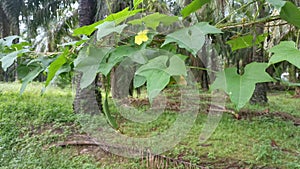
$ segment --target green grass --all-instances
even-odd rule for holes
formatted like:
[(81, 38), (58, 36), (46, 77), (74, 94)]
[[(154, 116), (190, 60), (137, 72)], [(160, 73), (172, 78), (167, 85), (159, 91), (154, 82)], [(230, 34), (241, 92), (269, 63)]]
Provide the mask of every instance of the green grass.
[[(0, 168), (104, 168), (146, 168), (139, 159), (128, 159), (107, 154), (102, 154), (100, 159), (95, 158), (96, 154), (91, 153), (83, 154), (78, 153), (78, 149), (76, 146), (70, 147), (58, 147), (46, 148), (53, 143), (65, 140), (69, 135), (81, 133), (80, 126), (77, 122), (77, 117), (72, 111), (72, 105), (73, 93), (67, 88), (63, 90), (52, 87), (47, 90), (45, 94), (41, 96), (40, 92), (42, 85), (38, 83), (30, 84), (23, 95), (19, 95), (20, 84), (14, 83), (0, 84)], [(217, 128), (205, 144), (199, 144), (199, 137), (207, 116), (204, 112), (200, 112), (191, 130), (181, 142), (173, 148), (163, 154), (176, 159), (186, 160), (196, 164), (213, 168), (223, 168), (228, 166), (233, 163), (244, 168), (263, 166), (277, 168), (300, 168), (300, 128), (295, 126), (289, 121), (284, 121), (278, 118), (262, 117), (256, 117), (249, 119), (235, 120), (230, 114), (224, 114)], [(157, 120), (145, 124), (137, 123), (118, 117), (118, 121), (121, 126), (120, 131), (129, 136), (152, 136), (162, 132), (169, 128), (176, 119), (178, 115), (176, 112), (166, 111)], [(288, 92), (269, 92), (269, 102), (267, 106), (247, 105), (244, 109), (256, 110), (259, 111), (268, 109), (272, 112), (276, 111), (285, 112), (300, 117), (300, 100), (293, 98)], [(111, 105), (111, 112), (118, 111)], [(272, 142), (276, 142), (277, 146), (272, 146)], [(233, 105), (228, 104), (229, 108)]]

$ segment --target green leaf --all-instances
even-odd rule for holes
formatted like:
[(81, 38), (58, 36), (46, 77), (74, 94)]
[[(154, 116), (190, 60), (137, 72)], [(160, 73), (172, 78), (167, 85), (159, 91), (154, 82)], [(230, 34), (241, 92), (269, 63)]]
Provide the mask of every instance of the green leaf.
[(181, 76), (179, 75), (187, 76), (187, 72), (184, 61), (179, 57), (177, 55), (172, 57), (169, 60), (169, 66), (166, 70), (166, 72), (172, 76), (178, 76), (176, 75)]
[(121, 46), (117, 48), (112, 52), (111, 51), (110, 55), (106, 55), (107, 57), (101, 61), (99, 69), (98, 71), (102, 73), (103, 75), (107, 76), (113, 67), (124, 59), (124, 57), (129, 56), (130, 56), (138, 50), (138, 49), (127, 46)]
[(152, 69), (154, 70), (149, 70), (141, 72), (139, 75), (146, 77), (147, 83), (147, 91), (150, 102), (151, 104), (153, 100), (167, 85), (168, 85), (170, 80), (170, 76), (167, 72), (156, 69)]
[(7, 68), (11, 66), (20, 54), (26, 53), (30, 51), (29, 49), (23, 49), (21, 50), (20, 50), (12, 52), (1, 58), (0, 62), (2, 62), (2, 67), (4, 71), (7, 71)]
[(27, 63), (27, 66), (38, 63), (45, 69), (50, 65), (50, 63), (54, 61), (54, 59), (52, 58), (47, 57), (49, 56), (41, 56), (37, 58), (32, 60), (31, 61)]
[(146, 27), (151, 28), (155, 30), (156, 30), (157, 26), (161, 23), (167, 26), (179, 20), (177, 16), (171, 16), (158, 13), (155, 13), (144, 17), (140, 19), (133, 20), (128, 22), (129, 23), (133, 25), (137, 25), (138, 24), (140, 25), (144, 23)]
[(184, 8), (181, 12), (181, 13), (183, 17), (184, 18), (188, 16), (192, 13), (196, 11), (201, 8), (201, 7), (207, 3), (211, 2), (209, 1), (211, 0), (194, 0), (194, 1)]
[(296, 47), (296, 46), (295, 42), (291, 41), (282, 41), (280, 44), (275, 46), (268, 50), (273, 53), (274, 53), (272, 57), (271, 57), (269, 61), (269, 65), (284, 61), (288, 61), (290, 63), (294, 65), (300, 69), (300, 52)]
[(146, 56), (152, 56), (150, 55), (156, 52), (156, 50), (148, 49), (143, 49), (141, 50), (137, 50), (136, 52), (132, 53), (133, 54), (129, 56), (133, 62), (135, 62), (140, 64), (144, 64), (148, 62), (148, 57)]
[(268, 73), (265, 72), (266, 68), (268, 67), (267, 63), (261, 63), (253, 62), (247, 65), (246, 64), (245, 70), (243, 75), (241, 75), (237, 74), (237, 69), (235, 68), (228, 68), (223, 71), (218, 73), (215, 82), (211, 85), (212, 89), (221, 89), (225, 91), (229, 96), (231, 100), (236, 106), (237, 110), (241, 109), (250, 99), (253, 93), (255, 88), (255, 84), (258, 83), (274, 81), (272, 77), (270, 77)]
[[(184, 61), (182, 59), (175, 55), (170, 57), (165, 55), (161, 55), (161, 56), (156, 57), (153, 59), (149, 60), (149, 62), (144, 65), (143, 65), (136, 71), (134, 79), (134, 87), (138, 87), (145, 83), (145, 80), (146, 78), (147, 83), (147, 91), (151, 104), (153, 100), (159, 93), (161, 91), (168, 85), (171, 76), (175, 76), (180, 75), (186, 76), (188, 74), (187, 73)], [(143, 76), (145, 79), (144, 79), (142, 78)]]
[(128, 24), (123, 24), (119, 26), (117, 26), (116, 27), (115, 22), (111, 21), (107, 21), (95, 27), (98, 29), (97, 34), (97, 40), (101, 40), (104, 37), (114, 32), (120, 34), (127, 25)]
[(291, 2), (287, 1), (283, 7), (281, 9), (280, 13), (280, 17), (285, 20), (289, 23), (292, 24), (297, 27), (300, 28), (300, 11), (298, 7), (296, 6)]
[(115, 119), (111, 114), (109, 109), (108, 98), (108, 94), (106, 91), (105, 98), (103, 106), (104, 113), (108, 122), (114, 129), (118, 129), (119, 127)]
[(137, 74), (137, 75), (134, 76), (134, 80), (133, 85), (134, 83), (134, 88), (137, 88), (141, 86), (146, 83), (146, 78)]
[(2, 41), (3, 45), (9, 47), (10, 47), (14, 44), (13, 41), (18, 38), (22, 38), (19, 36), (14, 35), (12, 36), (4, 37), (3, 40), (5, 41)]
[(54, 61), (49, 65), (48, 70), (48, 74), (45, 85), (47, 87), (50, 83), (56, 74), (57, 72), (67, 61), (66, 57), (68, 54), (69, 53), (68, 48), (66, 48), (63, 54), (62, 54)]
[[(230, 40), (225, 43), (228, 44), (231, 46), (232, 51), (234, 51), (240, 49), (251, 47), (254, 45), (253, 42), (253, 36), (251, 35), (248, 35), (240, 37)], [(264, 41), (265, 39), (268, 35), (267, 33), (263, 34), (262, 34), (258, 36), (257, 37), (255, 43), (255, 45), (257, 45)]]
[(140, 4), (144, 1), (142, 0), (135, 0), (133, 1), (134, 7), (135, 10), (138, 6)]
[(132, 16), (141, 11), (141, 9), (133, 10), (130, 11), (128, 7), (123, 10), (117, 13), (112, 14), (108, 16), (108, 17), (103, 20), (96, 22), (90, 25), (81, 27), (74, 30), (73, 35), (73, 36), (84, 35), (90, 36), (96, 29), (97, 26), (105, 22), (106, 21), (114, 21), (116, 26), (128, 18)]
[(280, 17), (284, 20), (293, 25), (299, 28), (300, 28), (300, 11), (298, 7), (296, 5), (289, 1), (275, 0), (267, 0), (267, 2), (273, 5), (276, 9), (280, 10)]
[(179, 46), (180, 48), (184, 48), (190, 52), (195, 56), (196, 56), (197, 52), (201, 49), (204, 44), (205, 40), (205, 35), (210, 34), (222, 33), (221, 30), (220, 30), (215, 27), (210, 25), (206, 22), (200, 22), (188, 28), (185, 28), (172, 33), (167, 35), (165, 42), (161, 45), (163, 46), (172, 42), (176, 42)]
[(83, 59), (87, 57), (87, 53), (86, 55), (88, 48), (88, 46), (86, 46), (82, 48), (79, 52), (77, 58), (73, 61), (74, 65), (75, 68)]
[(80, 84), (80, 88), (85, 88), (91, 84), (94, 80), (98, 72), (99, 66), (102, 61), (105, 57), (105, 56), (109, 51), (111, 49), (107, 48), (97, 48), (93, 46), (90, 46), (90, 47), (83, 51), (82, 55), (86, 55), (86, 57), (82, 58), (79, 63), (76, 64), (75, 70), (79, 71), (83, 73), (81, 79)]
[(136, 74), (139, 74), (144, 71), (147, 70), (160, 69), (158, 70), (166, 71), (167, 67), (167, 64), (166, 66), (168, 59), (169, 61), (169, 57), (165, 55), (160, 55), (162, 56), (155, 57), (154, 59), (148, 60), (150, 61), (146, 64), (140, 67), (136, 72)]
[(25, 91), (25, 89), (28, 84), (29, 83), (35, 79), (44, 69), (44, 68), (40, 66), (37, 66), (31, 71), (21, 80), (22, 84), (20, 91), (20, 95), (21, 94)]

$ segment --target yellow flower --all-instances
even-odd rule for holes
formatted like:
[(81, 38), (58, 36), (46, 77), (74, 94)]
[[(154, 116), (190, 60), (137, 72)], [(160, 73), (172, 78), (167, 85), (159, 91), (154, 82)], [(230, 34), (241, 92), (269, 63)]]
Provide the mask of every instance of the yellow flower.
[(144, 30), (138, 33), (135, 37), (135, 43), (139, 45), (142, 44), (142, 43), (147, 41), (148, 39), (147, 35), (148, 31), (147, 29), (145, 30)]

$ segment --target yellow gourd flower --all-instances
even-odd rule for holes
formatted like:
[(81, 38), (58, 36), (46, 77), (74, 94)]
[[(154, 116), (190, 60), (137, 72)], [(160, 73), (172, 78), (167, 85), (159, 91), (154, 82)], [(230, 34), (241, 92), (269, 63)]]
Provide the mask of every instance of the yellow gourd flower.
[(146, 42), (149, 38), (148, 39), (147, 34), (149, 30), (145, 29), (147, 30), (144, 30), (138, 33), (135, 37), (135, 43), (139, 45), (143, 43), (144, 42)]

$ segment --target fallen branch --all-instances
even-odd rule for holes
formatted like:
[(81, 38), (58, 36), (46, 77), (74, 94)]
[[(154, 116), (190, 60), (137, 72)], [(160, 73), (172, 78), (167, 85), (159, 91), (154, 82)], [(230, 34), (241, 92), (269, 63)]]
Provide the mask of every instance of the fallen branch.
[[(142, 159), (146, 159), (147, 161), (147, 167), (158, 168), (163, 168), (169, 165), (184, 165), (185, 167), (192, 168), (198, 168), (205, 169), (207, 168), (196, 164), (192, 164), (191, 162), (173, 158), (165, 156), (166, 155), (155, 155), (148, 151), (142, 150), (137, 150), (137, 149), (133, 151), (135, 151), (141, 154)], [(120, 147), (103, 144), (98, 142), (92, 139), (90, 140), (74, 140), (61, 142), (54, 144), (48, 148), (59, 147), (78, 146), (97, 146), (101, 147), (102, 150), (108, 153), (112, 153), (107, 149), (111, 148), (115, 149), (117, 148), (123, 150), (123, 149), (127, 149), (129, 148), (125, 147), (120, 146)]]

